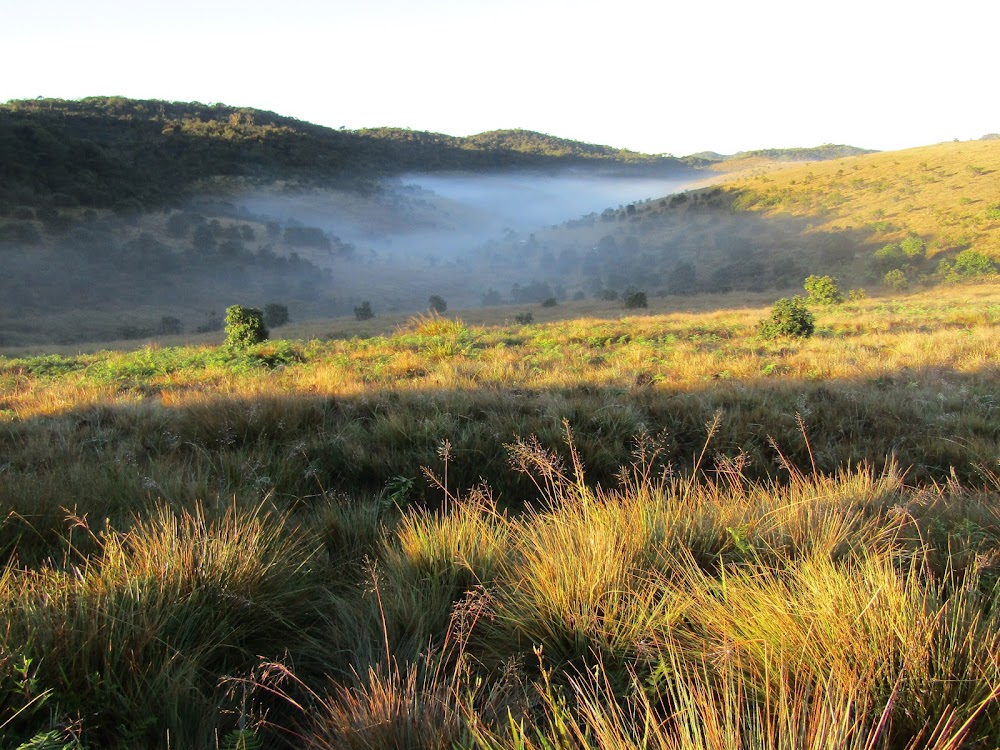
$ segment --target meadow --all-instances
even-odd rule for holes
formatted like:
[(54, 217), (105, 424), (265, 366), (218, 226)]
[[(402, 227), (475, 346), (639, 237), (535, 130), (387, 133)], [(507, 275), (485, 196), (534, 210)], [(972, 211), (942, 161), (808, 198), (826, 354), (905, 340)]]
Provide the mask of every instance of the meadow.
[(0, 540), (4, 626), (0, 634), (0, 748), (676, 748), (991, 748), (1000, 745), (1000, 637), (997, 578), (1000, 567), (1000, 286), (990, 282), (865, 298), (818, 309), (812, 338), (760, 340), (754, 333), (769, 304), (754, 295), (656, 300), (643, 312), (585, 303), (533, 309), (537, 323), (422, 315), (410, 319), (314, 323), (244, 351), (204, 343), (85, 353), (9, 354), (0, 359)]

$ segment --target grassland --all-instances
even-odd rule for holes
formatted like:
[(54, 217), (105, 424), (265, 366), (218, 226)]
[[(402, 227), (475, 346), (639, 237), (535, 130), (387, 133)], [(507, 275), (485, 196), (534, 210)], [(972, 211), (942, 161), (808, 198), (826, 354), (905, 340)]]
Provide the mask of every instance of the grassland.
[(772, 215), (779, 213), (811, 218), (814, 232), (863, 230), (872, 234), (872, 244), (894, 242), (914, 234), (926, 242), (929, 255), (972, 247), (995, 258), (1000, 256), (1000, 217), (995, 210), (1000, 204), (1000, 185), (995, 178), (1000, 166), (1000, 143), (994, 140), (945, 143), (900, 151), (864, 155), (831, 161), (790, 166), (726, 183), (740, 193), (738, 205)]
[(350, 324), (358, 337), (332, 339), (335, 323), (241, 352), (205, 344), (77, 354), (13, 355), (0, 360), (0, 546), (6, 562), (0, 583), (5, 618), (0, 643), (0, 747), (43, 747), (584, 748), (992, 748), (1000, 742), (1000, 656), (997, 575), (1000, 569), (999, 287), (985, 282), (818, 308), (816, 336), (760, 341), (753, 334), (768, 305), (752, 296), (697, 300), (712, 311), (654, 308), (639, 316), (594, 306), (529, 325), (422, 316), (385, 329), (386, 321)]

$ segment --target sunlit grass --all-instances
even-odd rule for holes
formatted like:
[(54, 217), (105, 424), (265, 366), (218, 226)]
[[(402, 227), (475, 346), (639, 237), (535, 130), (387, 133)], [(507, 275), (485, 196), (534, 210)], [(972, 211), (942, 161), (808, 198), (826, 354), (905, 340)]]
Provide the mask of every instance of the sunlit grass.
[(969, 246), (994, 257), (1000, 257), (1000, 224), (989, 211), (1000, 203), (995, 176), (1000, 167), (1000, 145), (994, 140), (949, 143), (799, 165), (789, 165), (730, 183), (726, 186), (746, 193), (758, 210), (811, 218), (816, 231), (872, 230), (875, 242), (895, 242), (912, 233), (926, 240), (930, 253)]
[(375, 338), (270, 342), (243, 353), (200, 346), (1, 360), (0, 596), (6, 604), (0, 647), (0, 726), (19, 743), (46, 733), (88, 747), (235, 747), (245, 739), (308, 747), (659, 748), (994, 747), (1000, 739), (1000, 631), (996, 603), (1000, 570), (998, 341), (1000, 291), (993, 284), (875, 299), (817, 311), (817, 335), (806, 340), (754, 338), (764, 307), (488, 326), (427, 315)]

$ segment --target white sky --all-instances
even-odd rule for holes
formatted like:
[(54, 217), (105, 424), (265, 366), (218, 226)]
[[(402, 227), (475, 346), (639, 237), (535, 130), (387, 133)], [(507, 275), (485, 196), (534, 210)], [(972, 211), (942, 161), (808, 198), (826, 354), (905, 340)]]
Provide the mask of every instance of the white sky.
[(0, 99), (105, 95), (251, 106), (333, 127), (398, 126), (460, 135), (513, 127), (653, 153), (733, 152), (748, 149), (841, 143), (888, 150), (1000, 132), (996, 38), (1000, 24), (1000, 3), (995, 0), (839, 0), (825, 4), (808, 0), (604, 0), (285, 0), (276, 3), (253, 0), (0, 0)]

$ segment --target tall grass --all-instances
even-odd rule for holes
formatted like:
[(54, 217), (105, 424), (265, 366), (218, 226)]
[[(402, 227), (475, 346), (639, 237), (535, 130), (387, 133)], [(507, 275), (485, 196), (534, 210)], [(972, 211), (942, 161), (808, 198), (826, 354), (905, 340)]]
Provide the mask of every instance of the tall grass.
[[(756, 343), (745, 336), (752, 313), (483, 329), (431, 319), (380, 340), (296, 343), (284, 364), (160, 366), (182, 354), (96, 355), (78, 363), (21, 360), (0, 362), (6, 420), (0, 426), (0, 547), (5, 559), (0, 581), (0, 726), (7, 746), (42, 738), (94, 748), (283, 746), (570, 748), (996, 747), (1000, 741), (1000, 624), (997, 619), (1000, 537), (994, 293), (980, 287), (951, 303), (927, 297), (861, 303), (827, 318), (828, 334), (807, 342)], [(106, 378), (107, 368), (128, 370), (127, 379)]]

